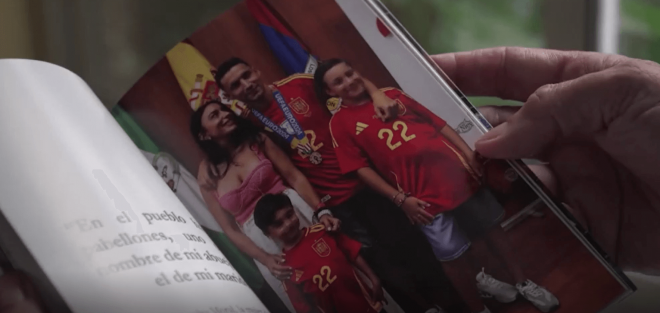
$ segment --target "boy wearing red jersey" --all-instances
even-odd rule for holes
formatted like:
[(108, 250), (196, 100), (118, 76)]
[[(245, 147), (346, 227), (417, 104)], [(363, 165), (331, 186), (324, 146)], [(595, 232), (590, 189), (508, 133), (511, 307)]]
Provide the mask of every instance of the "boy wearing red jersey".
[[(365, 91), (362, 76), (343, 60), (333, 59), (322, 63), (315, 72), (315, 85), (320, 97), (341, 97), (343, 105), (330, 122), (330, 128), (342, 172), (347, 173), (357, 172), (358, 176), (373, 189), (386, 196), (402, 208), (412, 223), (419, 225), (457, 290), (473, 312), (489, 312), (478, 295), (478, 289), (493, 295), (502, 302), (513, 302), (520, 293), (542, 311), (547, 312), (557, 307), (559, 303), (553, 295), (543, 288), (526, 279), (515, 259), (503, 231), (498, 225), (504, 211), (487, 187), (480, 186), (481, 167), (474, 153), (456, 132), (443, 120), (399, 90), (390, 88), (384, 93), (399, 103), (398, 117), (389, 123), (374, 118), (372, 113), (365, 110), (372, 101)], [(507, 266), (517, 283), (516, 287), (496, 280), (482, 272), (478, 274), (471, 266), (466, 252), (471, 244), (467, 236), (482, 237)], [(477, 281), (476, 287), (473, 280), (476, 275)]]
[[(324, 313), (373, 313), (382, 311), (383, 291), (378, 278), (359, 254), (361, 244), (340, 233), (328, 233), (324, 225), (318, 224), (302, 229), (288, 197), (282, 194), (266, 194), (257, 203), (254, 214), (255, 224), (268, 236), (281, 244), (287, 259), (284, 265), (291, 267), (294, 273), (290, 278), (284, 281), (287, 293), (298, 313), (313, 312), (312, 304)], [(354, 266), (366, 275), (371, 284), (371, 289), (355, 271)]]

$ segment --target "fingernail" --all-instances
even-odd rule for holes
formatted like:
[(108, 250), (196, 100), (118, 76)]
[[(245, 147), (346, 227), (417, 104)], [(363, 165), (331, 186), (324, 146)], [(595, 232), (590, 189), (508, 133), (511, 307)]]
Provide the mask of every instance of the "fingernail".
[(487, 132), (474, 143), (477, 144), (484, 143), (495, 140), (499, 138), (505, 133), (508, 126), (507, 122), (501, 124)]

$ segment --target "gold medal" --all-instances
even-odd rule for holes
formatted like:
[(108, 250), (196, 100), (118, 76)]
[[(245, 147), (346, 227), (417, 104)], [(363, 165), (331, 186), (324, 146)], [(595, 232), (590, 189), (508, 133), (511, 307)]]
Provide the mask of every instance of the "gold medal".
[(312, 153), (311, 154), (309, 157), (310, 162), (315, 165), (317, 165), (321, 164), (322, 160), (322, 155), (318, 152), (316, 151)]

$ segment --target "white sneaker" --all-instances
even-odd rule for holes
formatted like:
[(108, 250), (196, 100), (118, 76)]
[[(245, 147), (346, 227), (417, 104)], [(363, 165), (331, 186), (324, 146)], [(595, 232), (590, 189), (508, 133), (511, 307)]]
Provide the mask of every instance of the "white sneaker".
[(516, 287), (520, 293), (520, 294), (534, 305), (541, 311), (545, 313), (549, 312), (559, 307), (559, 301), (554, 295), (544, 288), (537, 285), (533, 282), (528, 279), (525, 283), (521, 284), (517, 284)]
[(499, 302), (504, 303), (508, 303), (512, 302), (516, 300), (518, 295), (518, 290), (513, 286), (509, 284), (499, 281), (495, 279), (491, 276), (485, 273), (483, 267), (481, 272), (476, 276), (477, 284), (478, 289), (487, 295), (491, 295), (493, 297)]

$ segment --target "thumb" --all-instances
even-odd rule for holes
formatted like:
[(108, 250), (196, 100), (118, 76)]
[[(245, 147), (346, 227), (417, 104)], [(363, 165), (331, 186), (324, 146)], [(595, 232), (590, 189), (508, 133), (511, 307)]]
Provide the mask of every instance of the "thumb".
[(480, 106), (478, 109), (484, 118), (494, 127), (495, 127), (505, 122), (521, 108), (521, 106), (515, 105), (501, 105), (503, 106), (495, 105), (487, 105), (485, 106)]
[(485, 134), (475, 144), (476, 151), (488, 158), (540, 158), (557, 141), (567, 137), (593, 138), (599, 132), (606, 129), (609, 123), (616, 118), (635, 96), (630, 96), (645, 86), (637, 79), (638, 73), (632, 73), (632, 69), (614, 67), (603, 71), (589, 74), (557, 84), (545, 85), (534, 92), (520, 110), (511, 115), (506, 121)]

